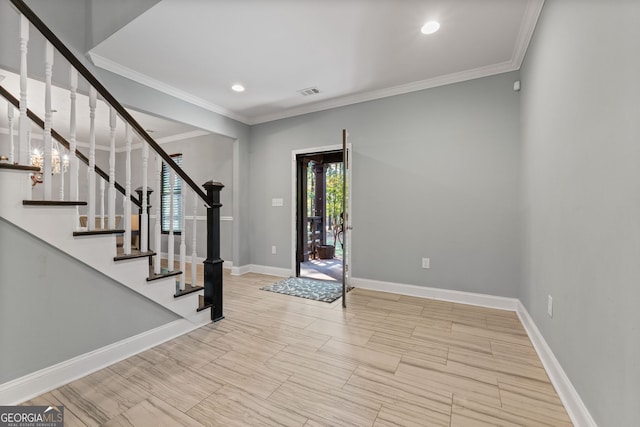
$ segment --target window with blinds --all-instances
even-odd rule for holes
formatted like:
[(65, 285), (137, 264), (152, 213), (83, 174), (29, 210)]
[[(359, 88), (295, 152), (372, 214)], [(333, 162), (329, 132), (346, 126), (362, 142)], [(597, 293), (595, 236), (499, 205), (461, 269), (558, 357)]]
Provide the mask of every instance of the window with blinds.
[[(175, 178), (173, 189), (170, 181), (171, 171), (163, 161), (162, 168), (161, 195), (161, 218), (162, 216), (161, 226), (162, 232), (169, 232), (170, 228), (170, 213), (171, 193), (173, 193), (173, 229), (174, 233), (181, 232), (182, 218), (183, 214), (182, 209), (182, 179), (174, 172)], [(170, 156), (178, 166), (182, 167), (182, 154), (174, 154)]]

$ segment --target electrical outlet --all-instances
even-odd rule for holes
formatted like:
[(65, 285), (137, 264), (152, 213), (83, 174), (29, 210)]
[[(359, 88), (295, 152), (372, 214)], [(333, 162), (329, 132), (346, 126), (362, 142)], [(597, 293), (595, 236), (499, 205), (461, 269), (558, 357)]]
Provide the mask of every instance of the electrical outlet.
[(277, 248), (274, 244), (274, 246), (272, 246), (271, 251), (272, 254), (276, 254), (277, 252)]
[(422, 258), (422, 268), (425, 269), (429, 269), (430, 267), (430, 259), (428, 258)]
[(553, 317), (553, 300), (551, 295), (548, 295), (548, 299), (547, 312), (550, 317)]

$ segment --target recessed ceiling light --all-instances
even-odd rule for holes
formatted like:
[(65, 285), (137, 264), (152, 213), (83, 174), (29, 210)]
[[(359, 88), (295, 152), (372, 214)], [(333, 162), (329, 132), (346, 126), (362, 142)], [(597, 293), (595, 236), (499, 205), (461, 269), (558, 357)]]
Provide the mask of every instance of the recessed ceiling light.
[(424, 34), (432, 34), (438, 31), (440, 27), (440, 24), (436, 21), (430, 21), (428, 22), (422, 26), (421, 31)]
[(238, 92), (243, 92), (245, 89), (243, 85), (239, 84), (235, 84), (231, 86), (231, 88), (232, 90)]

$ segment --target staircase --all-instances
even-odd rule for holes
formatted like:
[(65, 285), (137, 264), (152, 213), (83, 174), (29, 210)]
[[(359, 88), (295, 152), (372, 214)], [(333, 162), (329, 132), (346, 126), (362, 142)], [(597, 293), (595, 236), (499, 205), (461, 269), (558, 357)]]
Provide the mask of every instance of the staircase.
[[(11, 152), (8, 159), (0, 163), (0, 216), (100, 272), (170, 310), (196, 326), (223, 319), (222, 294), (222, 261), (220, 257), (220, 194), (223, 184), (210, 181), (204, 184), (205, 192), (188, 176), (129, 113), (49, 29), (22, 0), (9, 0), (17, 10), (20, 30), (20, 87), (0, 87), (0, 96), (8, 102)], [(182, 219), (179, 269), (174, 268), (173, 230), (174, 218), (171, 209), (168, 265), (164, 269), (160, 262), (160, 171), (163, 164), (172, 171), (170, 177), (181, 180)], [(30, 38), (43, 37), (45, 44), (45, 107), (43, 120), (30, 109), (27, 79), (27, 55)], [(68, 61), (61, 66), (70, 68), (69, 91), (71, 123), (65, 139), (66, 129), (53, 129), (52, 124), (51, 91), (54, 50)], [(104, 102), (109, 109), (110, 147), (109, 171), (105, 172), (96, 166), (95, 138), (95, 109), (98, 102)], [(91, 132), (88, 155), (81, 152), (76, 143), (76, 104), (79, 77), (81, 87), (89, 86)], [(204, 263), (204, 283), (196, 283), (196, 237), (205, 235), (202, 229), (196, 232), (195, 214), (197, 206), (206, 205), (207, 216), (206, 235), (207, 254)], [(123, 185), (115, 181), (115, 147), (117, 122), (126, 125), (126, 181)], [(186, 282), (185, 212), (187, 198), (192, 202), (194, 211), (191, 241), (191, 283)], [(44, 147), (41, 166), (36, 168), (30, 144), (34, 125), (42, 131)], [(140, 246), (137, 251), (131, 248), (131, 209), (140, 211)], [(117, 214), (126, 220), (121, 228), (100, 228), (95, 226), (97, 217), (113, 227), (116, 215), (116, 197), (119, 192), (123, 200), (122, 211)], [(142, 143), (142, 164), (133, 166), (131, 160), (133, 133)], [(87, 164), (87, 200), (78, 200), (81, 163)], [(146, 192), (141, 192), (139, 199), (130, 191), (134, 184), (143, 188), (156, 184), (156, 202), (150, 203)], [(148, 162), (156, 160), (156, 183), (147, 183)], [(44, 198), (34, 201), (32, 185), (41, 178), (42, 183), (35, 184), (43, 187)], [(150, 231), (151, 218), (148, 211), (151, 203), (156, 207), (155, 232)], [(132, 167), (140, 167), (142, 182), (132, 183)], [(63, 150), (69, 150), (69, 171), (60, 164)], [(87, 227), (81, 227), (79, 218), (80, 210), (87, 208)], [(54, 195), (54, 179), (61, 179), (58, 192)], [(14, 135), (14, 114), (18, 121), (18, 128)], [(124, 243), (118, 248), (119, 236)]]
[(148, 256), (117, 257), (116, 234), (125, 230), (99, 230), (78, 232), (76, 207), (87, 202), (32, 201), (28, 199), (31, 192), (29, 175), (36, 168), (19, 166), (3, 165), (0, 169), (0, 193), (3, 197), (3, 202), (0, 206), (0, 216), (77, 259), (172, 311), (180, 316), (197, 324), (203, 324), (209, 322), (211, 314), (207, 309), (198, 311), (200, 292), (193, 292), (176, 298), (176, 277), (181, 271), (174, 271), (156, 276), (150, 276)]

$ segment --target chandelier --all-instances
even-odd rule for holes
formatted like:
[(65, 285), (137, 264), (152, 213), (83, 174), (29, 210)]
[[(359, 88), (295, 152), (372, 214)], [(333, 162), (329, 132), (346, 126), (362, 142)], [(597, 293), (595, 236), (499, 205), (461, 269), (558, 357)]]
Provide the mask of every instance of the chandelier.
[[(52, 149), (51, 160), (51, 167), (52, 175), (55, 174), (66, 173), (69, 166), (69, 156), (65, 154), (61, 156), (57, 143)], [(32, 186), (43, 182), (43, 174), (44, 156), (42, 150), (36, 148), (32, 150), (31, 157), (31, 163), (33, 167), (38, 167), (40, 171), (32, 175)]]

